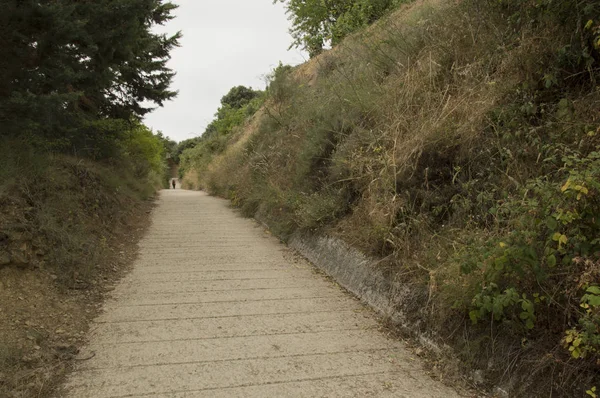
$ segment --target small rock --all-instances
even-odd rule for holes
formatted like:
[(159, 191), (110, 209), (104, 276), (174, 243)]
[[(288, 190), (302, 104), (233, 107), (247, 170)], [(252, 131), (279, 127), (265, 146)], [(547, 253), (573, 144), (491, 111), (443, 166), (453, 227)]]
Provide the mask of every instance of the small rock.
[(41, 352), (37, 351), (34, 351), (36, 352), (30, 354), (23, 357), (22, 358), (23, 361), (27, 363), (30, 363), (38, 361), (40, 358), (41, 360)]
[(509, 393), (505, 390), (499, 387), (495, 387), (493, 390), (493, 396), (499, 398), (509, 398)]
[(38, 343), (44, 340), (46, 338), (45, 337), (44, 333), (34, 328), (30, 327), (26, 332), (25, 334), (27, 339), (32, 341)]
[(472, 380), (477, 384), (483, 384), (485, 381), (482, 370), (474, 370), (476, 371), (472, 372)]
[(13, 263), (18, 266), (24, 266), (28, 265), (30, 261), (26, 254), (22, 252), (14, 252), (11, 257), (12, 263)]
[(54, 346), (55, 350), (63, 352), (76, 353), (79, 351), (76, 346), (71, 344), (66, 344), (62, 343)]
[(2, 266), (10, 264), (11, 260), (11, 258), (9, 254), (3, 251), (1, 252), (0, 253), (0, 266)]

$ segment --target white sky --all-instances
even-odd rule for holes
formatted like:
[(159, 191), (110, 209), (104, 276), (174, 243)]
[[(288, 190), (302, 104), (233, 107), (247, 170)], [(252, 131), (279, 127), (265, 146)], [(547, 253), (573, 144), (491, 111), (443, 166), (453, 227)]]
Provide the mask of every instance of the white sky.
[(180, 6), (175, 12), (176, 18), (166, 25), (166, 32), (182, 31), (181, 46), (173, 51), (169, 67), (177, 72), (172, 88), (179, 91), (179, 96), (146, 116), (144, 123), (155, 131), (160, 130), (172, 139), (179, 141), (201, 135), (219, 107), (221, 97), (225, 95), (231, 87), (239, 85), (250, 86), (255, 89), (265, 89), (264, 76), (280, 63), (296, 65), (303, 62), (309, 57), (298, 50), (287, 50), (292, 40), (288, 32), (290, 25), (282, 3), (273, 4), (272, 0), (174, 0)]

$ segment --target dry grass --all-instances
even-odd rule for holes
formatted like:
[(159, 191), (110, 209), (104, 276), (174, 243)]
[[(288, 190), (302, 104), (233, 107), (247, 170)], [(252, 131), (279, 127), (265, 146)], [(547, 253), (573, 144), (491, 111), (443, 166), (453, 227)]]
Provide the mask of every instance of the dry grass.
[[(417, 1), (364, 31), (350, 36), (340, 45), (271, 83), (271, 100), (223, 154), (213, 159), (200, 179), (209, 192), (228, 197), (248, 215), (259, 215), (283, 238), (300, 229), (336, 235), (356, 247), (392, 262), (401, 281), (427, 287), (426, 303), (416, 297), (406, 310), (418, 325), (454, 347), (467, 369), (483, 369), (489, 378), (519, 396), (527, 396), (529, 385), (536, 385), (535, 396), (568, 395), (568, 389), (583, 388), (593, 377), (593, 367), (581, 362), (576, 365), (560, 350), (561, 326), (551, 326), (532, 336), (517, 327), (493, 324), (471, 327), (467, 315), (473, 298), (484, 286), (482, 273), (464, 274), (457, 259), (501, 237), (514, 226), (501, 222), (488, 211), (500, 203), (524, 197), (522, 189), (529, 182), (559, 175), (562, 165), (560, 159), (541, 161), (560, 144), (577, 150), (595, 145), (581, 133), (597, 124), (598, 96), (590, 84), (570, 84), (578, 75), (566, 76), (559, 87), (545, 88), (543, 80), (557, 65), (556, 49), (565, 47), (569, 39), (557, 24), (540, 27), (525, 25), (517, 36), (508, 18), (489, 1)], [(572, 113), (561, 119), (558, 103), (563, 97), (572, 102)], [(551, 368), (558, 376), (554, 383), (545, 385), (539, 374)], [(522, 337), (534, 342), (523, 349)]]
[(18, 147), (9, 147), (0, 142), (0, 152), (5, 153), (0, 162), (9, 177), (0, 181), (0, 256), (11, 259), (9, 263), (0, 265), (0, 299), (2, 310), (0, 320), (0, 397), (48, 397), (67, 371), (79, 345), (83, 342), (88, 325), (98, 309), (98, 304), (108, 285), (119, 277), (135, 253), (135, 243), (144, 224), (150, 202), (144, 202), (155, 190), (152, 181), (139, 181), (115, 166), (103, 165), (80, 159), (24, 152)]
[(198, 172), (194, 169), (186, 171), (186, 172), (181, 181), (181, 185), (183, 189), (200, 190), (201, 188), (200, 184), (199, 183), (199, 176)]

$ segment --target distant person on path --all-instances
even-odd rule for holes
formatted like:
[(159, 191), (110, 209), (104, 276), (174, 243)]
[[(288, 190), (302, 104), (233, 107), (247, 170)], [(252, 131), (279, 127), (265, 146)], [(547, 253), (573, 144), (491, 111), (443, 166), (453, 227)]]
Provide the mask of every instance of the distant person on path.
[(172, 188), (175, 189), (176, 189), (176, 179), (174, 179), (176, 178), (172, 179)]

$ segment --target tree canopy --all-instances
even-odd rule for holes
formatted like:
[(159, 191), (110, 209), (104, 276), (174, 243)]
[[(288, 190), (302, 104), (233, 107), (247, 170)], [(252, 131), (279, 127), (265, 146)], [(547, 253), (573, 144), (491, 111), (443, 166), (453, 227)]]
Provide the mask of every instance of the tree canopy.
[(169, 87), (175, 73), (166, 66), (172, 49), (178, 45), (179, 33), (172, 36), (154, 33), (152, 29), (155, 25), (161, 25), (173, 18), (171, 13), (177, 6), (168, 1), (156, 0), (102, 0), (88, 1), (66, 0), (0, 0), (0, 5), (3, 11), (0, 15), (0, 118), (3, 134), (18, 136), (27, 135), (70, 145), (82, 145), (104, 134), (117, 133), (109, 126), (112, 119), (128, 121), (137, 120), (151, 110), (148, 104), (160, 105), (177, 95)]
[(274, 0), (274, 3), (284, 3), (292, 23), (291, 33), (294, 40), (292, 46), (304, 48), (312, 56), (319, 54), (326, 44), (336, 45), (347, 35), (373, 22), (381, 17), (389, 10), (407, 0)]
[(231, 87), (228, 93), (221, 98), (221, 105), (215, 114), (215, 118), (207, 127), (202, 136), (204, 140), (219, 135), (226, 135), (236, 126), (241, 124), (247, 117), (255, 112), (259, 106), (261, 96), (263, 92), (259, 90), (254, 90), (250, 87), (240, 86)]
[(228, 105), (232, 108), (237, 109), (241, 108), (246, 105), (254, 98), (259, 95), (260, 92), (254, 90), (250, 87), (246, 87), (241, 85), (231, 88), (230, 90), (226, 95), (221, 98), (221, 104), (224, 106)]

